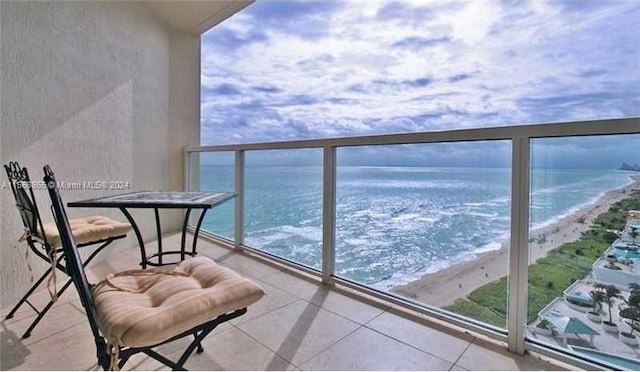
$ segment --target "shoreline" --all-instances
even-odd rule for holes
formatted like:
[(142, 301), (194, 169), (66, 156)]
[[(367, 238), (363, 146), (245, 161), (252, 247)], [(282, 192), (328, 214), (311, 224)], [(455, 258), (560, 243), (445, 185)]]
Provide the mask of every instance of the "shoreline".
[[(479, 254), (477, 259), (457, 264), (432, 274), (425, 274), (419, 279), (410, 283), (394, 287), (389, 291), (426, 304), (441, 307), (449, 305), (459, 298), (464, 298), (476, 289), (508, 274), (508, 242), (504, 242), (499, 250)], [(540, 258), (546, 257), (549, 252), (563, 244), (578, 240), (583, 232), (588, 231), (597, 216), (608, 211), (612, 204), (625, 198), (633, 190), (640, 189), (640, 174), (632, 173), (630, 175), (631, 182), (625, 186), (607, 191), (591, 204), (585, 206), (551, 224), (536, 229), (531, 232), (529, 242), (529, 265), (533, 264)]]

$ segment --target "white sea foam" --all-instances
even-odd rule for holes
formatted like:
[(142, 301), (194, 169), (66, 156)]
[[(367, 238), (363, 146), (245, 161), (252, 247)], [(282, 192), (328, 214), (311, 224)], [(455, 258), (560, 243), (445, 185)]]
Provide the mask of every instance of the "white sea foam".
[(417, 219), (421, 217), (421, 215), (417, 213), (409, 213), (405, 214), (402, 214), (391, 218), (391, 221), (396, 222), (416, 221)]
[(347, 238), (342, 240), (348, 245), (355, 246), (363, 246), (369, 244), (370, 244), (370, 240), (362, 238)]
[(417, 188), (418, 189), (458, 189), (462, 188), (467, 189), (469, 186), (461, 182), (453, 182), (441, 180), (429, 181), (424, 180), (420, 181), (416, 180), (391, 180), (369, 179), (368, 180), (350, 181), (345, 181), (340, 183), (340, 187), (357, 188), (380, 188), (403, 189)]
[(415, 230), (420, 228), (426, 225), (430, 225), (428, 218), (422, 218), (422, 215), (418, 213), (406, 213), (408, 214), (403, 214), (391, 218), (390, 223), (395, 229), (406, 230)]
[(296, 237), (305, 239), (311, 241), (321, 242), (322, 238), (322, 231), (320, 226), (298, 226), (284, 225), (278, 227), (270, 228), (252, 232), (247, 235), (247, 240), (253, 245), (260, 247), (266, 246), (281, 241), (288, 241), (292, 238)]
[(391, 275), (391, 276), (372, 285), (375, 288), (382, 290), (388, 290), (392, 288), (410, 283), (421, 279), (424, 275), (433, 274), (446, 269), (452, 266), (465, 262), (474, 260), (478, 257), (470, 252), (463, 252), (449, 259), (434, 261), (425, 268), (416, 272), (397, 272)]
[(484, 206), (487, 204), (485, 203), (469, 202), (468, 203), (464, 203), (465, 206), (477, 207)]
[(575, 214), (580, 210), (584, 208), (595, 204), (600, 197), (601, 197), (606, 193), (603, 193), (595, 197), (584, 203), (574, 206), (569, 209), (564, 213), (557, 215), (553, 216), (553, 217), (546, 220), (538, 223), (532, 224), (531, 229), (534, 230), (538, 230), (547, 227), (560, 221), (565, 218)]
[(300, 221), (300, 225), (306, 225), (311, 223), (317, 220), (318, 219), (305, 219), (307, 220)]
[(473, 250), (474, 255), (475, 254), (480, 254), (488, 252), (500, 250), (502, 246), (502, 244), (503, 243), (495, 241), (497, 242), (491, 242)]
[(490, 218), (495, 218), (499, 216), (497, 213), (489, 213), (477, 212), (469, 211), (471, 212), (466, 212), (466, 214), (473, 216), (479, 217)]
[[(582, 209), (596, 204), (599, 199), (612, 190), (623, 188), (633, 184), (634, 180), (630, 177), (628, 177), (627, 183), (619, 187), (601, 192), (587, 201), (583, 203), (574, 206), (570, 208), (564, 213), (560, 214), (541, 222), (532, 225), (532, 230), (538, 230), (549, 226), (558, 222), (563, 219), (572, 215), (576, 213)], [(538, 205), (546, 204), (549, 205), (554, 205), (551, 203), (539, 203)], [(602, 177), (599, 179), (603, 179), (607, 177)]]
[(421, 216), (416, 219), (417, 221), (426, 223), (427, 224), (431, 225), (438, 221), (439, 219), (439, 217), (433, 217)]
[[(459, 263), (476, 259), (481, 254), (499, 249), (508, 236), (509, 208), (509, 189), (491, 182), (467, 182), (467, 174), (460, 169), (458, 178), (455, 171), (442, 172), (446, 177), (417, 171), (406, 177), (409, 181), (399, 179), (404, 169), (393, 168), (388, 176), (371, 169), (360, 169), (349, 174), (352, 179), (338, 184), (341, 193), (350, 197), (345, 201), (339, 201), (337, 219), (337, 267), (341, 274), (351, 279), (375, 284), (377, 288), (385, 289), (419, 279), (422, 275), (437, 272)], [(320, 256), (322, 233), (319, 219), (307, 219), (309, 205), (278, 205), (286, 208), (288, 214), (283, 225), (253, 231), (247, 226), (247, 243), (258, 248), (265, 247), (288, 250), (296, 257), (308, 258), (310, 262), (316, 262)], [(538, 213), (554, 214), (562, 205), (556, 199), (563, 201), (567, 208), (562, 214), (537, 224), (533, 228), (553, 223), (594, 202), (600, 195), (576, 206), (568, 206), (570, 200), (582, 201), (594, 195), (608, 184), (616, 184), (617, 178), (605, 182), (587, 173), (588, 183), (574, 192), (576, 182), (550, 187), (542, 191), (544, 195), (534, 199), (530, 208)], [(281, 188), (280, 177), (272, 177), (261, 186), (265, 194), (277, 194)], [(551, 184), (568, 180), (561, 171), (550, 175)], [(494, 196), (486, 202), (476, 196), (484, 194)], [(268, 227), (268, 216), (258, 222)], [(263, 203), (274, 203), (268, 197)], [(300, 187), (300, 194), (304, 194), (304, 187)], [(406, 190), (407, 186), (417, 190)], [(290, 198), (295, 201), (296, 194)]]
[(377, 289), (385, 291), (395, 287), (413, 282), (419, 280), (423, 275), (419, 273), (393, 273), (390, 277), (375, 283), (371, 286)]

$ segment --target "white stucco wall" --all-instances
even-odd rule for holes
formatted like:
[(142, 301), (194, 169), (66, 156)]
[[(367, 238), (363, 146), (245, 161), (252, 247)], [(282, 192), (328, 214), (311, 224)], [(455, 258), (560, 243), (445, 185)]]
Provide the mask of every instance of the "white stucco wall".
[[(170, 29), (141, 3), (113, 2), (1, 2), (0, 6), (0, 152), (2, 164), (15, 159), (28, 168), (33, 179), (42, 180), (42, 165), (50, 163), (59, 181), (129, 181), (133, 190), (158, 189), (182, 189), (183, 168), (182, 151), (184, 145), (199, 144), (200, 37)], [(0, 309), (13, 304), (29, 286), (24, 257), (24, 244), (16, 242), (22, 229), (10, 190), (3, 188), (0, 192)], [(116, 191), (76, 190), (61, 190), (65, 201), (102, 196)], [(135, 212), (146, 239), (154, 239), (155, 229), (152, 212)], [(71, 218), (99, 213), (121, 220), (125, 218), (116, 210), (67, 209)], [(102, 259), (136, 243), (131, 233), (127, 240), (101, 253)], [(38, 195), (41, 212), (50, 220), (46, 190), (41, 190)], [(181, 221), (174, 215), (162, 218), (167, 230), (177, 229)], [(35, 271), (39, 274), (45, 265), (32, 258)], [(0, 180), (7, 180), (3, 170)]]

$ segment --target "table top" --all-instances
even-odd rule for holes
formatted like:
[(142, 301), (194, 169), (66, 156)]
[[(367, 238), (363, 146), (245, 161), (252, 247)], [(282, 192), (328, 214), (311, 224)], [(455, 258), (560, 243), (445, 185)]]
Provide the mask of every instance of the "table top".
[(120, 208), (194, 208), (207, 209), (231, 199), (237, 195), (236, 193), (223, 192), (177, 191), (139, 191), (91, 199), (69, 202), (68, 207)]

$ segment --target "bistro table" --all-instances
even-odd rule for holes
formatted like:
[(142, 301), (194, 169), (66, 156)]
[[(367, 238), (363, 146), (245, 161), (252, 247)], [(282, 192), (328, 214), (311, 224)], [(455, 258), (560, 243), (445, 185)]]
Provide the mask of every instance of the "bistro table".
[[(219, 192), (187, 192), (165, 191), (140, 191), (72, 202), (67, 203), (68, 207), (113, 208), (118, 208), (124, 215), (132, 226), (139, 244), (142, 258), (140, 265), (145, 269), (147, 265), (154, 266), (170, 265), (176, 263), (163, 263), (163, 256), (179, 254), (181, 262), (187, 256), (195, 256), (197, 240), (203, 220), (207, 211), (215, 206), (219, 205), (235, 197), (237, 193)], [(180, 251), (163, 251), (162, 246), (161, 227), (159, 209), (186, 209), (182, 231)], [(154, 209), (157, 236), (158, 252), (148, 257), (146, 251), (141, 233), (134, 219), (127, 209), (150, 209)], [(195, 229), (191, 253), (186, 251), (186, 236), (190, 215), (193, 208), (202, 210)], [(150, 260), (157, 257), (157, 263)]]

